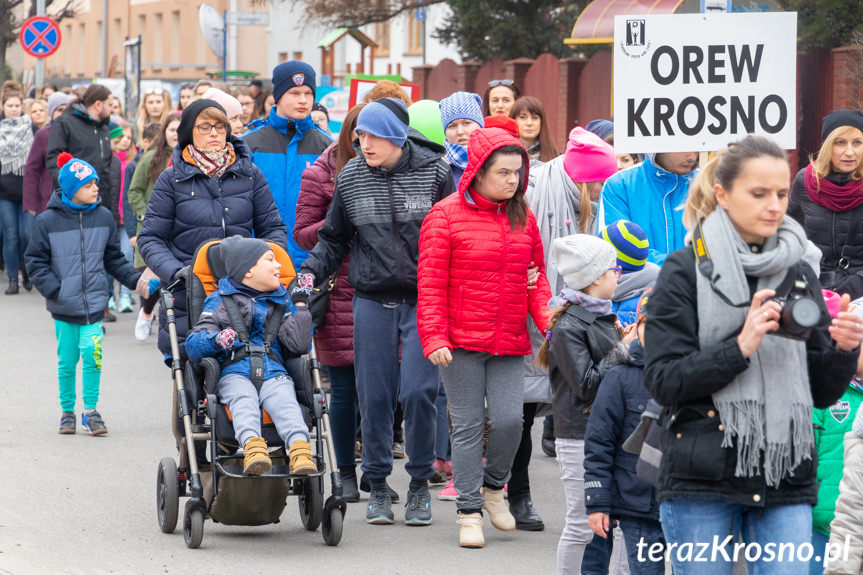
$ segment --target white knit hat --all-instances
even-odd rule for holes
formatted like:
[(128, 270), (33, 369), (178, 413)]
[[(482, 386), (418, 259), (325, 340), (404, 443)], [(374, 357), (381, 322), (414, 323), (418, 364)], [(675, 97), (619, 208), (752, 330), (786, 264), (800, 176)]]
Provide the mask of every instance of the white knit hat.
[(596, 236), (588, 234), (576, 234), (555, 239), (552, 246), (555, 262), (559, 273), (567, 286), (575, 290), (582, 290), (598, 279), (612, 267), (617, 265), (617, 252), (611, 244)]

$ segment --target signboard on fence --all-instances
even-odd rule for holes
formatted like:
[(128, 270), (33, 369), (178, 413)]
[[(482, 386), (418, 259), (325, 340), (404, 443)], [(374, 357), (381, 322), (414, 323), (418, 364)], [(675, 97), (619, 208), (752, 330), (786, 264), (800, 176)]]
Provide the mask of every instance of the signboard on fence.
[(616, 16), (614, 40), (614, 142), (617, 153), (705, 151), (717, 150), (749, 133), (770, 137), (785, 149), (796, 149), (796, 52), (797, 14), (792, 12), (778, 13), (641, 15)]
[[(348, 106), (348, 110), (358, 103), (361, 103), (365, 95), (374, 88), (378, 80), (372, 77), (364, 78), (357, 78), (355, 77), (350, 80), (350, 88)], [(420, 86), (412, 83), (400, 82), (399, 85), (411, 101), (415, 101), (419, 100), (420, 90)]]

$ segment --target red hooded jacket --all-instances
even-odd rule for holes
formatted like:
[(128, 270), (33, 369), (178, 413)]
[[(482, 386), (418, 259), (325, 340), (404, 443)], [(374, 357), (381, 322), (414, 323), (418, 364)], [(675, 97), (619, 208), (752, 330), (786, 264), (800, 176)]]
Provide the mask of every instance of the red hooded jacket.
[[(468, 147), (468, 164), (459, 185), (459, 191), (436, 204), (424, 220), (420, 235), (417, 320), (420, 339), (426, 356), (441, 348), (457, 348), (500, 355), (528, 355), (532, 351), (527, 329), (528, 312), (541, 332), (546, 329), (551, 313), (547, 306), (551, 293), (545, 274), (543, 248), (535, 218), (528, 208), (527, 225), (513, 230), (505, 210), (506, 202), (497, 203), (486, 199), (471, 188), (474, 177), (493, 151), (506, 145), (520, 145), (518, 140), (500, 128), (477, 129), (471, 134)], [(539, 266), (540, 276), (535, 289), (528, 290), (527, 280), (528, 268), (531, 262)], [(529, 158), (522, 147), (523, 169), (517, 193), (523, 196), (528, 177)]]

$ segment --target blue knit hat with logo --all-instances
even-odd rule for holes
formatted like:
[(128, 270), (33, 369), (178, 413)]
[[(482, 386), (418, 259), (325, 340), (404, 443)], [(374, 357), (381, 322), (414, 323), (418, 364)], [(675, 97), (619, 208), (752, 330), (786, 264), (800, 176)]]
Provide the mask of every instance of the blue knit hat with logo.
[(283, 94), (291, 88), (302, 86), (309, 86), (314, 97), (316, 90), (316, 75), (314, 69), (307, 63), (300, 61), (288, 61), (277, 65), (273, 70), (273, 92), (274, 102), (277, 103)]
[(387, 140), (399, 147), (403, 146), (407, 138), (407, 134), (410, 121), (406, 105), (403, 101), (393, 98), (381, 98), (365, 105), (358, 116), (355, 131), (368, 133)]
[(444, 131), (452, 121), (460, 119), (467, 119), (473, 121), (478, 124), (481, 128), (484, 127), (484, 121), (482, 113), (482, 98), (475, 93), (459, 91), (454, 93), (440, 101), (441, 121)]
[(603, 229), (600, 233), (601, 237), (613, 245), (617, 251), (617, 262), (624, 274), (642, 270), (647, 262), (649, 243), (645, 233), (637, 224), (624, 220), (617, 220)]
[(71, 200), (79, 189), (85, 184), (93, 180), (99, 181), (99, 177), (95, 169), (87, 162), (81, 159), (72, 157), (70, 153), (64, 152), (58, 156), (57, 162), (60, 169), (58, 178), (62, 193), (67, 200)]

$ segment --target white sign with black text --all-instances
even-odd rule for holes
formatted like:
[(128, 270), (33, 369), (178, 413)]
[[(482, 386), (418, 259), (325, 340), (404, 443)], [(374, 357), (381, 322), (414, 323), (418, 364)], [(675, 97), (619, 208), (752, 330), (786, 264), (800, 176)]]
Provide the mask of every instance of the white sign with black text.
[(772, 13), (644, 15), (616, 16), (614, 42), (614, 146), (619, 153), (706, 151), (717, 150), (749, 133), (770, 137), (786, 150), (796, 148), (796, 52), (797, 14), (793, 12)]

